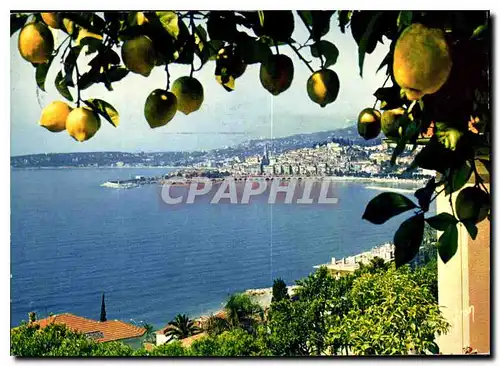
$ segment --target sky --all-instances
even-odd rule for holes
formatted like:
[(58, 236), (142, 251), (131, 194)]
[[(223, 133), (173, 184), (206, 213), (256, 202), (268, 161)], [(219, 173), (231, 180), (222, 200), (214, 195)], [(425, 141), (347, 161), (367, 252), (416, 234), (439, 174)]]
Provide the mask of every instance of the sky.
[[(243, 75), (237, 79), (235, 92), (228, 92), (216, 82), (214, 75), (215, 63), (210, 62), (194, 75), (204, 86), (204, 102), (199, 110), (187, 116), (180, 112), (164, 127), (151, 129), (143, 116), (144, 103), (151, 90), (166, 87), (166, 75), (163, 67), (156, 67), (148, 78), (131, 73), (121, 81), (113, 84), (114, 91), (110, 92), (101, 84), (82, 90), (82, 98), (100, 98), (112, 104), (120, 112), (120, 125), (116, 129), (103, 119), (101, 128), (93, 138), (83, 143), (75, 142), (66, 131), (52, 133), (37, 124), (43, 107), (55, 100), (65, 100), (58, 93), (53, 83), (59, 68), (56, 58), (50, 69), (46, 82), (46, 93), (37, 89), (33, 66), (22, 59), (17, 50), (18, 32), (10, 38), (10, 90), (11, 156), (38, 153), (104, 151), (144, 152), (157, 151), (190, 151), (217, 148), (236, 144), (250, 139), (278, 137), (342, 128), (355, 121), (359, 112), (364, 108), (373, 106), (375, 99), (372, 93), (385, 82), (384, 71), (375, 72), (388, 50), (388, 44), (378, 44), (377, 49), (365, 58), (363, 78), (359, 76), (357, 45), (348, 29), (341, 34), (336, 14), (332, 17), (330, 33), (323, 38), (335, 44), (339, 50), (338, 62), (330, 68), (338, 73), (340, 81), (340, 90), (337, 100), (323, 108), (311, 101), (307, 95), (306, 82), (311, 73), (288, 46), (280, 46), (280, 53), (290, 56), (294, 62), (295, 72), (291, 87), (278, 96), (273, 96), (261, 86), (259, 78), (259, 64), (249, 65)], [(169, 68), (172, 81), (181, 76), (189, 75), (190, 66), (172, 64)], [(296, 15), (294, 39), (302, 43), (307, 40), (308, 32)], [(312, 69), (320, 69), (319, 59), (312, 58), (307, 47), (300, 51), (307, 60), (313, 60)], [(79, 62), (81, 73), (89, 69), (84, 59)], [(56, 46), (64, 37), (60, 33), (56, 38)], [(76, 97), (76, 90), (71, 90)]]

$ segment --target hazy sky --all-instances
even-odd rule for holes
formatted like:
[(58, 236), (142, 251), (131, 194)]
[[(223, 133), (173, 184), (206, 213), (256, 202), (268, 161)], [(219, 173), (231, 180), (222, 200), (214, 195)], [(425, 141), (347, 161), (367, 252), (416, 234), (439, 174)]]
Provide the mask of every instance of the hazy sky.
[[(285, 136), (299, 133), (329, 130), (344, 127), (349, 120), (355, 120), (360, 110), (374, 104), (373, 92), (385, 81), (384, 72), (375, 73), (387, 50), (388, 45), (378, 45), (374, 53), (365, 57), (364, 78), (359, 77), (357, 45), (348, 28), (345, 35), (339, 31), (337, 16), (333, 15), (331, 31), (325, 39), (334, 43), (340, 52), (337, 63), (330, 67), (339, 74), (341, 88), (337, 100), (323, 109), (307, 97), (306, 84), (310, 71), (287, 46), (280, 47), (280, 52), (293, 58), (295, 69), (294, 79), (290, 88), (279, 96), (273, 96), (262, 87), (259, 80), (259, 64), (249, 65), (244, 75), (236, 80), (236, 90), (228, 93), (216, 81), (214, 76), (215, 62), (210, 62), (194, 76), (204, 85), (205, 99), (201, 109), (187, 116), (179, 112), (167, 126), (155, 129), (149, 127), (143, 115), (144, 101), (152, 90), (166, 87), (166, 76), (163, 67), (157, 67), (148, 78), (131, 73), (122, 81), (113, 84), (114, 91), (109, 93), (101, 83), (82, 91), (82, 98), (98, 98), (108, 101), (119, 111), (121, 118), (120, 126), (115, 129), (103, 119), (101, 128), (93, 138), (83, 143), (76, 142), (65, 131), (55, 134), (37, 125), (42, 107), (55, 100), (64, 100), (52, 84), (59, 69), (58, 58), (52, 64), (46, 83), (47, 94), (39, 90), (38, 96), (33, 66), (21, 58), (17, 50), (17, 32), (10, 40), (11, 84), (11, 155), (54, 152), (113, 151), (155, 151), (208, 149), (230, 145), (246, 140), (260, 137)], [(300, 20), (296, 17), (294, 39), (303, 43), (307, 38), (307, 32)], [(170, 69), (171, 81), (183, 75), (189, 75), (190, 66), (172, 65)], [(306, 59), (311, 60), (309, 48), (301, 51)], [(313, 69), (319, 68), (319, 59), (313, 59)], [(83, 61), (79, 64), (83, 73), (88, 67)], [(59, 35), (56, 44), (64, 38)], [(75, 98), (77, 90), (71, 90)]]

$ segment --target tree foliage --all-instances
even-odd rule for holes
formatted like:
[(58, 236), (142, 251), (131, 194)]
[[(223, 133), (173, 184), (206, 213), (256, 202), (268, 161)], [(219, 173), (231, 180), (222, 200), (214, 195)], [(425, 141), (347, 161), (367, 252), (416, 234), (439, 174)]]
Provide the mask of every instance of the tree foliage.
[(437, 296), (434, 292), (438, 277), (431, 267), (412, 269), (406, 266), (396, 270), (394, 265), (383, 265), (378, 261), (374, 261), (353, 274), (334, 279), (324, 267), (299, 282), (298, 301), (282, 301), (271, 304), (267, 322), (268, 332), (261, 333), (266, 348), (273, 354), (284, 356), (348, 354), (406, 354), (411, 351), (421, 354), (435, 351), (435, 334), (447, 331), (447, 324), (441, 315), (437, 303)]
[(288, 290), (286, 284), (282, 278), (279, 278), (274, 280), (272, 290), (272, 302), (279, 301), (290, 298), (288, 292)]
[[(98, 343), (82, 334), (71, 331), (63, 325), (55, 324), (42, 328), (27, 323), (11, 331), (11, 354), (18, 356), (219, 356), (227, 357), (242, 356), (293, 356), (353, 354), (360, 355), (383, 355), (417, 353), (436, 353), (435, 335), (446, 331), (448, 325), (441, 315), (437, 303), (437, 272), (434, 264), (413, 269), (407, 265), (396, 270), (394, 265), (375, 260), (350, 275), (333, 278), (324, 266), (299, 282), (294, 301), (286, 298), (271, 303), (266, 319), (252, 323), (252, 328), (245, 327), (245, 317), (240, 318), (238, 325), (225, 327), (213, 332), (208, 332), (192, 342), (191, 346), (184, 346), (176, 339), (151, 350), (141, 349), (135, 351), (121, 342)], [(177, 323), (187, 324), (183, 316)], [(236, 294), (235, 299), (240, 299), (242, 294)]]
[(249, 331), (254, 331), (257, 323), (262, 320), (264, 315), (262, 307), (257, 303), (248, 295), (244, 293), (235, 293), (230, 296), (224, 307), (229, 324), (233, 328), (241, 327)]
[[(391, 267), (386, 273), (365, 274), (355, 280), (349, 294), (351, 306), (348, 312), (342, 321), (340, 327), (346, 337), (346, 342), (351, 352), (361, 355), (382, 355), (407, 354), (411, 352), (422, 354), (430, 352), (438, 346), (434, 342), (436, 334), (441, 334), (447, 330), (447, 323), (442, 317), (433, 295), (428, 288), (418, 283), (415, 279), (415, 274), (411, 273), (406, 266), (398, 271)], [(333, 328), (332, 332), (335, 337), (337, 329)]]
[(196, 334), (200, 332), (200, 330), (195, 324), (193, 320), (189, 318), (186, 314), (177, 314), (173, 320), (168, 323), (168, 326), (165, 331), (165, 335), (170, 336), (176, 339), (182, 339)]
[(16, 356), (29, 357), (52, 356), (62, 357), (75, 356), (130, 356), (133, 350), (128, 346), (120, 342), (97, 343), (83, 334), (72, 331), (64, 325), (58, 324), (51, 324), (41, 329), (38, 325), (24, 324), (16, 328), (11, 330), (11, 355)]

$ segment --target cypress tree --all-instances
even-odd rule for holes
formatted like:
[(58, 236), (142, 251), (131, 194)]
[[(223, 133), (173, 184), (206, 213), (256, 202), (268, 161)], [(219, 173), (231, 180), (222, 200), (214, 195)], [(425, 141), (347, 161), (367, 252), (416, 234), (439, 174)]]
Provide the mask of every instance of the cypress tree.
[(103, 322), (107, 321), (106, 316), (105, 298), (104, 292), (102, 295), (101, 311), (100, 316), (100, 321)]

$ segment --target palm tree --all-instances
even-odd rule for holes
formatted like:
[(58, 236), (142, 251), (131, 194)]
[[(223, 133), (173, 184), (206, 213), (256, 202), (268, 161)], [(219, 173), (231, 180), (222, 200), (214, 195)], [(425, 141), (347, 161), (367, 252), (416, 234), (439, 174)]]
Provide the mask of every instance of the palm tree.
[(147, 342), (154, 343), (154, 329), (153, 325), (148, 323), (144, 323), (143, 327), (144, 327), (146, 331), (145, 335), (146, 334), (144, 341)]
[(252, 330), (254, 324), (258, 321), (263, 319), (263, 310), (261, 306), (253, 301), (249, 295), (241, 293), (237, 293), (232, 295), (231, 295), (224, 308), (227, 315), (228, 321), (231, 327), (241, 327), (247, 330)]
[(173, 320), (169, 322), (164, 334), (168, 336), (171, 336), (176, 339), (182, 339), (196, 334), (200, 332), (200, 329), (195, 325), (193, 320), (189, 318), (186, 314), (177, 314)]

